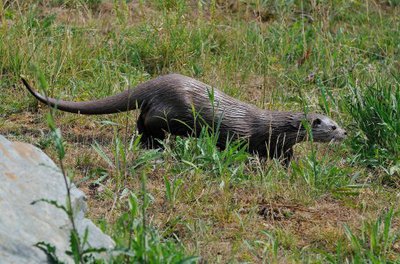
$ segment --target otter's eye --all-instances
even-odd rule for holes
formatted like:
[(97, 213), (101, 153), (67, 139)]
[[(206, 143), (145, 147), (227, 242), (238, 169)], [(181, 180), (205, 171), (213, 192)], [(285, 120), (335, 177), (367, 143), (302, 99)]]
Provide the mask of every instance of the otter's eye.
[(337, 127), (335, 126), (330, 127), (333, 129), (331, 130), (336, 130)]

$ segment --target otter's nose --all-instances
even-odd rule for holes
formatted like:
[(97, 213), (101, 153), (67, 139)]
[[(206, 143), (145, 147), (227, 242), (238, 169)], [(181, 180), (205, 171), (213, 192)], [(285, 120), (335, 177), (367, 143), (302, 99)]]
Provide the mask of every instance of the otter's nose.
[(343, 140), (346, 138), (347, 138), (347, 131), (341, 128), (338, 130), (338, 137), (342, 138), (340, 139)]

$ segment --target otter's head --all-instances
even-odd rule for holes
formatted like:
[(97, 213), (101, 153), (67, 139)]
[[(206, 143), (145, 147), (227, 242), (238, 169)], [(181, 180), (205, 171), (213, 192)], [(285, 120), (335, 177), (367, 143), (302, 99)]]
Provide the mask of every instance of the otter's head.
[(320, 114), (310, 114), (306, 116), (311, 125), (313, 140), (316, 142), (339, 142), (345, 139), (348, 133), (342, 128), (334, 121), (328, 117)]
[(311, 113), (306, 116), (302, 113), (297, 113), (291, 116), (291, 124), (297, 131), (297, 142), (305, 140), (307, 137), (306, 129), (304, 127), (302, 121), (306, 119), (310, 125), (314, 142), (339, 142), (345, 139), (348, 133), (343, 129), (334, 121), (328, 117), (320, 114)]

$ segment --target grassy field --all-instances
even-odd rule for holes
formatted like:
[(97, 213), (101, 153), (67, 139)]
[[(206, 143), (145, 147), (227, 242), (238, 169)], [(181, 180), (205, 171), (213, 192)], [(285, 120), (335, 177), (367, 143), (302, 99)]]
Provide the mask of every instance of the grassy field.
[(90, 208), (89, 217), (117, 242), (118, 248), (131, 253), (115, 257), (114, 262), (182, 263), (189, 256), (199, 256), (199, 263), (348, 263), (392, 263), (400, 258), (399, 226), (400, 144), (400, 2), (396, 0), (291, 0), (194, 1), (172, 0), (135, 1), (85, 0), (0, 0), (0, 133), (10, 139), (33, 143), (55, 159), (57, 155), (46, 119), (49, 109), (41, 105), (22, 87), (19, 75), (24, 75), (38, 88), (45, 89), (48, 95), (66, 100), (89, 100), (115, 94), (137, 84), (163, 74), (175, 72), (190, 76), (221, 89), (227, 94), (265, 109), (316, 112), (330, 116), (349, 132), (349, 138), (340, 145), (303, 143), (295, 147), (296, 158), (286, 171), (275, 159), (265, 162), (248, 154), (233, 143), (224, 151), (219, 151), (213, 144), (215, 138), (205, 134), (200, 139), (168, 137), (163, 151), (142, 149), (138, 143), (135, 122), (139, 111), (105, 116), (85, 116), (55, 112), (55, 122), (62, 131), (66, 153), (63, 162), (73, 180), (87, 195)]

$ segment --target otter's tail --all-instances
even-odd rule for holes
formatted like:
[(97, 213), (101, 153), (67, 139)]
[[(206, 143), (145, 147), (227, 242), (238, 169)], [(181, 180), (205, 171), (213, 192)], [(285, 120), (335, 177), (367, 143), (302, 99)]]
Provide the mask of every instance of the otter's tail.
[(66, 112), (77, 113), (88, 115), (95, 115), (108, 114), (122, 112), (132, 110), (141, 107), (142, 101), (138, 93), (140, 89), (130, 89), (120, 93), (116, 95), (97, 100), (81, 102), (77, 102), (58, 100), (53, 98), (49, 98), (40, 94), (33, 88), (30, 85), (25, 79), (21, 77), (23, 83), (30, 93), (35, 97), (41, 102), (50, 106)]

